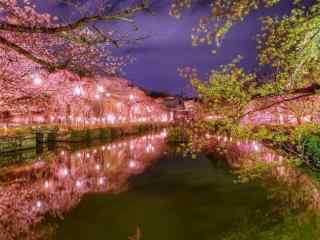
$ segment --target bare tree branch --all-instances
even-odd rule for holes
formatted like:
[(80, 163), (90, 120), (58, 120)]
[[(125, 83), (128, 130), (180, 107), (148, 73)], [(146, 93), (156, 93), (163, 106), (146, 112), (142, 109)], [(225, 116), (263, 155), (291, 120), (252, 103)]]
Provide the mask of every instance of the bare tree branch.
[(87, 17), (83, 17), (75, 22), (62, 26), (55, 27), (35, 26), (18, 25), (5, 22), (0, 23), (0, 30), (7, 31), (23, 33), (38, 33), (51, 34), (55, 34), (63, 32), (66, 32), (80, 28), (85, 25), (97, 21), (115, 21), (119, 20), (131, 22), (133, 21), (128, 18), (135, 15), (136, 13), (147, 9), (149, 4), (148, 0), (144, 0), (144, 2), (135, 6), (128, 8), (117, 13), (112, 15), (99, 15)]

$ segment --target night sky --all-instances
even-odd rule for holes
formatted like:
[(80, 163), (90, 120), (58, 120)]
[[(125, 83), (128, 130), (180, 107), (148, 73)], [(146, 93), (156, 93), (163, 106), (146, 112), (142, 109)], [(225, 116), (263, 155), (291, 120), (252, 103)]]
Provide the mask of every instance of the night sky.
[[(127, 79), (132, 83), (148, 90), (164, 91), (173, 94), (179, 94), (183, 89), (187, 90), (187, 81), (179, 77), (177, 73), (178, 68), (184, 66), (189, 66), (197, 68), (201, 77), (205, 79), (210, 70), (222, 64), (227, 64), (239, 54), (245, 57), (242, 64), (247, 70), (249, 70), (257, 67), (255, 37), (260, 28), (260, 24), (259, 17), (269, 15), (280, 15), (290, 11), (291, 6), (288, 0), (283, 0), (278, 7), (256, 11), (246, 18), (245, 22), (238, 23), (227, 35), (222, 47), (216, 56), (211, 54), (212, 46), (203, 45), (198, 47), (192, 47), (190, 37), (192, 28), (197, 22), (199, 16), (207, 14), (208, 8), (206, 4), (202, 4), (197, 5), (192, 9), (184, 12), (182, 19), (178, 20), (168, 15), (170, 0), (153, 0), (152, 9), (155, 13), (154, 17), (146, 13), (139, 14), (135, 19), (140, 27), (139, 34), (146, 34), (151, 36), (139, 44), (136, 44), (124, 47), (117, 51), (117, 54), (125, 54), (130, 53), (136, 60), (125, 69)], [(52, 11), (63, 15), (68, 14), (64, 6), (59, 5), (57, 6), (51, 6)], [(117, 23), (112, 26), (127, 31), (129, 24)]]

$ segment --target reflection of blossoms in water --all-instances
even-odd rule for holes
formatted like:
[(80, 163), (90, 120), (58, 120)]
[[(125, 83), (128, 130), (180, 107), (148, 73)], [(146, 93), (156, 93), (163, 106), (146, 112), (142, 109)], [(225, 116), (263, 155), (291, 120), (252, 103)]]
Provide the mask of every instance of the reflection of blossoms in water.
[(224, 152), (225, 158), (229, 166), (234, 169), (239, 176), (247, 180), (251, 178), (262, 178), (267, 181), (263, 181), (270, 193), (272, 198), (278, 199), (287, 210), (294, 209), (308, 209), (318, 213), (320, 213), (320, 183), (314, 179), (309, 175), (288, 161), (282, 156), (276, 152), (260, 143), (248, 140), (234, 140), (227, 137), (219, 136), (215, 138), (215, 144), (223, 146), (225, 150)]
[(1, 179), (2, 184), (0, 188), (0, 240), (9, 240), (21, 236), (27, 239), (43, 239), (43, 237), (37, 237), (36, 232), (32, 230), (32, 226), (38, 223), (48, 214), (54, 216), (61, 216), (67, 211), (76, 206), (79, 202), (84, 194), (99, 192), (117, 193), (126, 190), (128, 186), (128, 178), (132, 175), (141, 173), (165, 151), (165, 131), (159, 133), (117, 142), (91, 149), (83, 150), (74, 153), (70, 153), (64, 150), (57, 153), (52, 156), (46, 162), (42, 161), (40, 165), (36, 162), (31, 165), (22, 167), (6, 173)]
[(248, 218), (245, 214), (238, 223), (234, 228), (235, 230), (228, 232), (222, 239), (229, 240), (266, 239), (318, 239), (320, 232), (320, 224), (319, 220), (320, 208), (320, 183), (310, 175), (276, 152), (260, 143), (248, 140), (234, 140), (227, 137), (218, 136), (211, 142), (214, 146), (212, 149), (219, 147), (224, 150), (218, 152), (226, 161), (231, 168), (242, 178), (247, 178), (245, 180), (258, 179), (257, 183), (262, 184), (267, 192), (268, 198), (272, 203), (268, 208), (268, 215), (262, 218), (260, 210)]

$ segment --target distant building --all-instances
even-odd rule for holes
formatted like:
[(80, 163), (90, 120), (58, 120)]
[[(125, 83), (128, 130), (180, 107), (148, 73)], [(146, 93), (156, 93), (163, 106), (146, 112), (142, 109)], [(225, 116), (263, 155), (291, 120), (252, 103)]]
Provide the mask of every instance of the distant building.
[(171, 97), (167, 97), (163, 98), (163, 105), (164, 105), (168, 108), (172, 109), (173, 107), (173, 109), (178, 108), (182, 106), (183, 102), (179, 97), (169, 96)]

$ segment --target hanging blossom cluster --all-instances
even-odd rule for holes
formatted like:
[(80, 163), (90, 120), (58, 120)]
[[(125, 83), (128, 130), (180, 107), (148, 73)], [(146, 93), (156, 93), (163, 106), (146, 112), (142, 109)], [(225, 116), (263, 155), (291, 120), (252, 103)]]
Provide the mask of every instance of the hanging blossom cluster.
[[(20, 169), (13, 172), (2, 169), (3, 174), (1, 178), (2, 185), (0, 193), (0, 240), (11, 240), (19, 238), (28, 239), (49, 239), (54, 232), (54, 227), (34, 228), (34, 225), (41, 222), (45, 216), (61, 217), (68, 211), (77, 205), (85, 194), (101, 192), (108, 193), (119, 193), (127, 190), (129, 177), (141, 173), (153, 163), (166, 149), (166, 130), (159, 133), (146, 135), (142, 137), (129, 139), (116, 142), (94, 148), (82, 150), (73, 153), (63, 150), (45, 160), (40, 160), (26, 166), (18, 168)], [(4, 184), (10, 182), (16, 182), (12, 184)]]
[[(151, 123), (168, 123), (174, 120), (173, 114), (142, 91), (137, 88), (130, 86), (126, 80), (115, 77), (81, 77), (68, 71), (63, 70), (52, 74), (43, 73), (39, 72), (19, 80), (21, 83), (20, 96), (17, 96), (15, 91), (6, 93), (6, 89), (10, 89), (10, 83), (2, 88), (3, 94), (0, 99), (2, 103), (0, 108), (0, 112), (8, 114), (2, 117), (3, 121), (12, 124), (25, 125), (53, 124), (63, 128), (75, 127), (80, 128), (104, 126), (109, 124), (113, 125)], [(9, 100), (15, 98), (12, 104)]]
[[(134, 21), (132, 19), (138, 12), (143, 10), (147, 6), (144, 2), (134, 5), (130, 5), (122, 9), (116, 10), (112, 10), (112, 0), (94, 0), (95, 9), (93, 9), (89, 3), (77, 5), (77, 3), (69, 3), (68, 8), (70, 13), (69, 20), (64, 18), (53, 16), (48, 13), (40, 13), (37, 8), (36, 1), (32, 0), (19, 1), (13, 0), (0, 0), (0, 68), (1, 80), (0, 78), (1, 103), (9, 104), (13, 103), (16, 99), (35, 98), (33, 90), (28, 94), (30, 89), (25, 89), (26, 79), (32, 75), (39, 72), (47, 74), (61, 70), (67, 70), (81, 76), (106, 75), (109, 76), (121, 75), (125, 66), (132, 61), (131, 56), (125, 56), (117, 57), (112, 54), (112, 48), (121, 46), (129, 41), (128, 36), (115, 31), (104, 24), (111, 21), (126, 21), (132, 25)], [(1, 93), (9, 93), (4, 95)]]
[[(143, 1), (120, 8), (115, 8), (116, 1), (110, 0), (94, 0), (89, 3), (65, 2), (70, 13), (69, 19), (53, 16), (47, 13), (40, 13), (34, 0), (19, 1), (11, 0), (0, 0), (0, 119), (6, 119), (19, 115), (26, 115), (24, 122), (34, 122), (34, 115), (42, 115), (35, 121), (40, 122), (51, 121), (68, 124), (75, 122), (85, 125), (89, 122), (98, 122), (134, 121), (143, 122), (147, 121), (141, 114), (143, 107), (137, 106), (135, 111), (130, 107), (123, 109), (121, 100), (131, 106), (132, 102), (140, 101), (134, 90), (130, 96), (126, 95), (119, 101), (118, 92), (131, 91), (127, 83), (122, 83), (122, 90), (118, 89), (115, 76), (121, 75), (125, 66), (133, 59), (129, 56), (123, 56), (117, 57), (112, 54), (112, 48), (118, 47), (135, 40), (129, 38), (128, 34), (123, 34), (110, 28), (110, 25), (102, 24), (114, 21), (125, 21), (135, 26), (133, 18), (139, 12), (147, 8), (147, 1)], [(117, 119), (113, 114), (106, 116), (107, 108), (113, 108), (115, 101), (119, 109), (128, 112), (123, 119)], [(144, 109), (149, 113), (153, 110), (153, 106)], [(150, 99), (145, 98), (142, 102), (151, 103)], [(112, 113), (117, 112), (113, 109), (108, 110)], [(113, 82), (106, 80), (113, 78)]]
[(115, 75), (121, 72), (123, 66), (128, 62), (126, 59), (113, 56), (110, 50), (111, 47), (120, 47), (127, 39), (119, 34), (115, 34), (115, 31), (103, 25), (102, 23), (124, 19), (128, 20), (138, 12), (145, 8), (146, 4), (133, 5), (116, 12), (108, 9), (111, 0), (95, 0), (94, 6), (101, 6), (93, 11), (90, 6), (73, 4), (69, 5), (70, 16), (75, 16), (76, 20), (72, 20), (68, 21), (46, 13), (38, 13), (36, 6), (31, 4), (31, 0), (23, 2), (0, 0), (0, 45), (4, 48), (12, 51), (51, 71), (62, 69), (67, 69), (82, 74), (90, 74), (98, 72), (102, 73)]

